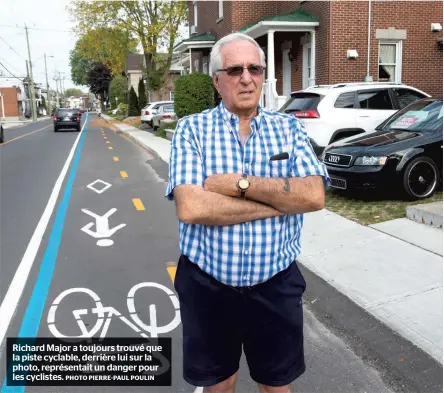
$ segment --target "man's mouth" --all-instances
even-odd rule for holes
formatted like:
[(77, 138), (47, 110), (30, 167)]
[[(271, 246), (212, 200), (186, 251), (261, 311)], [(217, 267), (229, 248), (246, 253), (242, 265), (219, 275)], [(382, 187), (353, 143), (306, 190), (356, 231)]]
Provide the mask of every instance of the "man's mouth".
[(246, 95), (253, 94), (253, 91), (244, 91), (239, 93), (241, 95)]

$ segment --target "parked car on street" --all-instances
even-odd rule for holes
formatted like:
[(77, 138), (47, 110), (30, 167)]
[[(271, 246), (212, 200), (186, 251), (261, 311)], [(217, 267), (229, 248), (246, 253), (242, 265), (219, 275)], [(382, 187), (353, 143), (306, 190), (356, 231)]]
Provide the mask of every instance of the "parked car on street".
[(155, 114), (157, 114), (158, 109), (162, 106), (164, 105), (168, 105), (173, 104), (173, 101), (155, 101), (157, 102), (152, 102), (147, 105), (146, 107), (141, 110), (141, 123), (143, 124), (147, 124), (151, 127), (153, 127), (153, 124), (152, 119)]
[(376, 128), (375, 132), (367, 134), (350, 137), (334, 143), (326, 148), (322, 155), (322, 160), (325, 164), (332, 181), (331, 187), (344, 190), (359, 189), (377, 189), (400, 190), (410, 199), (421, 199), (429, 197), (442, 185), (443, 147), (443, 99), (426, 98), (415, 102), (396, 113)]
[(327, 145), (344, 138), (367, 132), (372, 132), (382, 122), (398, 110), (403, 108), (421, 98), (429, 97), (429, 95), (415, 88), (403, 84), (391, 83), (344, 83), (332, 85), (321, 85), (310, 87), (304, 90), (291, 93), (289, 100), (280, 108), (279, 112), (291, 114), (299, 118), (303, 122), (313, 148), (319, 157)]
[(157, 113), (158, 114), (153, 115), (152, 119), (153, 129), (155, 130), (160, 127), (160, 122), (163, 120), (171, 120), (173, 121), (177, 119), (177, 118), (174, 111), (174, 105), (170, 104), (171, 105), (163, 105), (158, 108)]
[(4, 141), (4, 131), (2, 123), (1, 125), (1, 120), (0, 122), (0, 143), (3, 143)]
[(64, 129), (75, 129), (80, 132), (81, 126), (80, 122), (81, 118), (81, 113), (77, 110), (69, 108), (57, 108), (53, 116), (54, 130), (56, 132), (63, 128)]

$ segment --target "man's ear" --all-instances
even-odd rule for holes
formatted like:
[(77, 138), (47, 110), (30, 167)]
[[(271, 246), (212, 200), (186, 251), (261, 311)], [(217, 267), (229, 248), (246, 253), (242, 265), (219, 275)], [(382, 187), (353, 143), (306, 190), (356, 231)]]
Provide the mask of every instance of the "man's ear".
[(217, 75), (213, 75), (212, 80), (213, 78), (213, 83), (214, 87), (218, 90), (218, 77)]

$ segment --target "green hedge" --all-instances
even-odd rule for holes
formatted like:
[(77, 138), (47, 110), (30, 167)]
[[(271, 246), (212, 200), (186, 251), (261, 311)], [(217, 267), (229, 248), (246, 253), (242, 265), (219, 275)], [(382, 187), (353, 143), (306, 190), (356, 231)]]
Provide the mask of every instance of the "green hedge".
[(212, 78), (205, 74), (197, 72), (181, 76), (177, 80), (175, 84), (174, 109), (176, 114), (179, 119), (192, 114), (201, 112), (207, 109), (213, 108), (215, 104), (216, 91), (213, 85)]
[(158, 128), (156, 132), (156, 136), (161, 137), (167, 139), (166, 133), (166, 129), (175, 129), (177, 125), (177, 121), (174, 122), (165, 124), (163, 124)]

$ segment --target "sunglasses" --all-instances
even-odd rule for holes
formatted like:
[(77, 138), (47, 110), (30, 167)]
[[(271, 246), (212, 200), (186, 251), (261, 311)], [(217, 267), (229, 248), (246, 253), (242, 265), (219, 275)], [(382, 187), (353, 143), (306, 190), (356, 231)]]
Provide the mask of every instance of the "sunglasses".
[(218, 71), (225, 71), (229, 76), (238, 77), (242, 75), (245, 68), (246, 69), (247, 69), (251, 76), (258, 76), (262, 75), (265, 69), (265, 67), (258, 65), (249, 65), (248, 67), (236, 66), (228, 67), (225, 69), (218, 69)]

